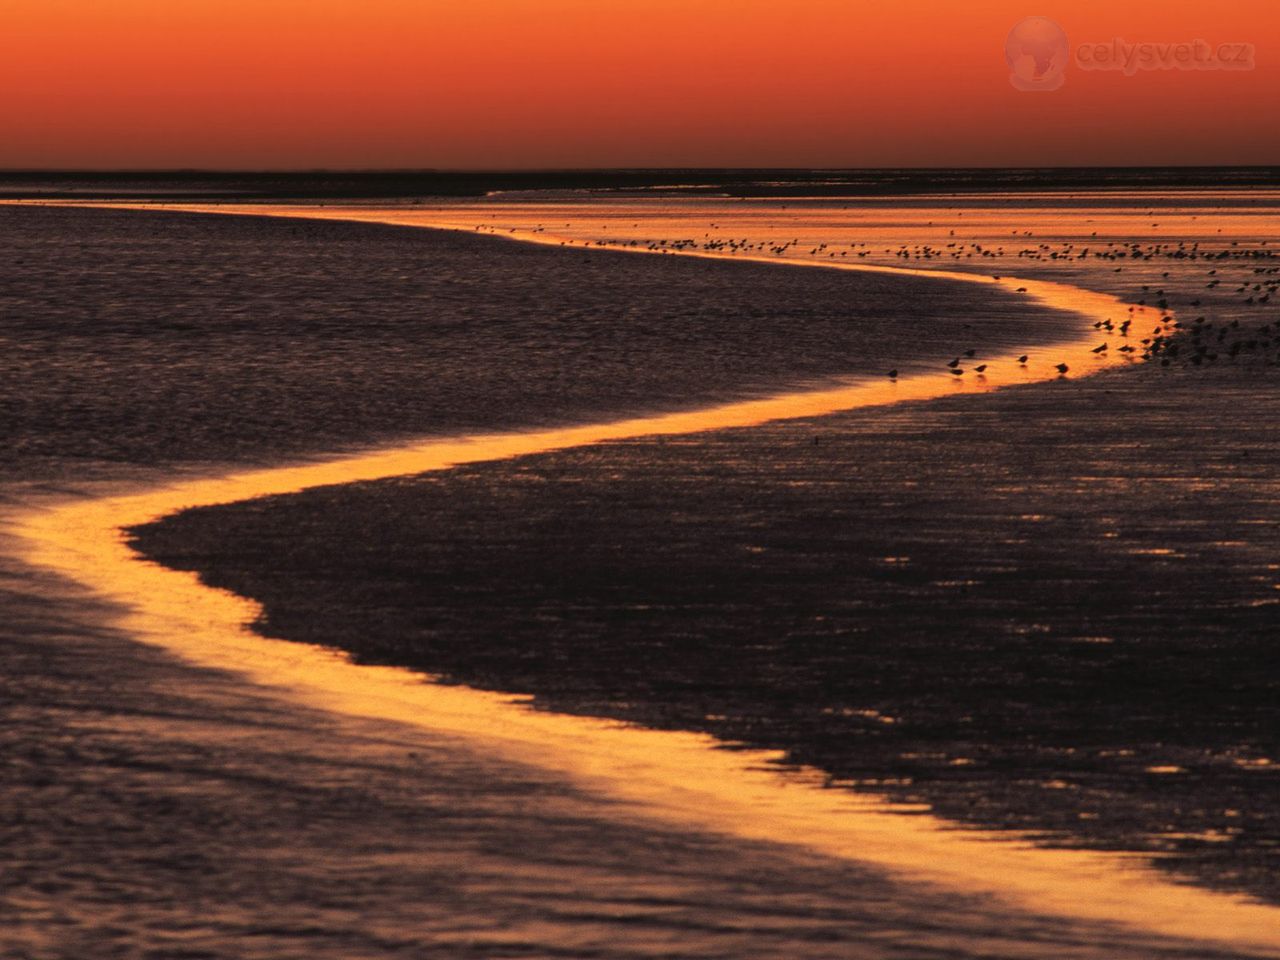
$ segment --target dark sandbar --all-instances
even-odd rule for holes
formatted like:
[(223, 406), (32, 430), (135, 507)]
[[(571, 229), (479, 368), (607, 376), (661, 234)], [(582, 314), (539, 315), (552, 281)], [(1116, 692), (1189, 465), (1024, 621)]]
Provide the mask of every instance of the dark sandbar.
[(544, 708), (710, 732), (726, 740), (777, 748), (844, 781), (905, 801), (923, 801), (961, 824), (1024, 830), (1050, 844), (1145, 851), (1179, 875), (1277, 900), (1278, 770), (1250, 762), (1280, 756), (1274, 565), (1280, 553), (1276, 368), (1253, 365), (1214, 370), (1148, 368), (979, 396), (675, 439), (642, 440), (191, 512), (138, 531), (145, 554), (265, 603), (264, 633), (347, 648), (361, 661), (413, 666), (473, 686), (533, 694)]
[(407, 438), (604, 420), (762, 395), (820, 380), (941, 364), (967, 347), (993, 352), (1078, 336), (1078, 320), (983, 285), (925, 279), (610, 252), (567, 251), (457, 233), (373, 225), (173, 213), (0, 206), (0, 403), (0, 477), (82, 476), (114, 465), (236, 460), (262, 462)]

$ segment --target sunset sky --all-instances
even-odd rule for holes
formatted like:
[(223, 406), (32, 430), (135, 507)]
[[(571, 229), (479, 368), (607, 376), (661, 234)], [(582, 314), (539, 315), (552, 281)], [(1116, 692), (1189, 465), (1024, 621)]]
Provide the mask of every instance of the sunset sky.
[[(154, 0), (0, 0), (0, 168), (517, 168), (647, 166), (904, 166), (1279, 163), (1280, 133), (1273, 114), (1280, 83), (1280, 6), (1273, 0), (1203, 0), (931, 3), (906, 0)], [(1073, 50), (1084, 41), (1253, 43), (1257, 66), (1250, 71), (1085, 72), (1071, 64), (1062, 90), (1024, 93), (1010, 85), (1003, 44), (1012, 25), (1035, 13), (1063, 26)]]

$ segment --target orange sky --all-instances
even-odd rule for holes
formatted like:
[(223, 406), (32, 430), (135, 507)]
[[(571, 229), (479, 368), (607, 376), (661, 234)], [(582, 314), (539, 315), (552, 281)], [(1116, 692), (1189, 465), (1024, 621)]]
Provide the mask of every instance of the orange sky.
[[(1280, 126), (1273, 120), (1280, 91), (1280, 4), (1273, 0), (1065, 0), (1046, 4), (992, 0), (927, 4), (910, 0), (0, 0), (0, 167), (471, 168), (642, 166), (922, 166), (1199, 163), (1280, 163)], [(1013, 24), (1034, 13), (1063, 25), (1073, 47), (1086, 40), (1250, 42), (1256, 46), (1257, 69), (1247, 72), (1088, 73), (1072, 67), (1061, 91), (1028, 95), (1011, 87), (1003, 57), (1003, 40)]]

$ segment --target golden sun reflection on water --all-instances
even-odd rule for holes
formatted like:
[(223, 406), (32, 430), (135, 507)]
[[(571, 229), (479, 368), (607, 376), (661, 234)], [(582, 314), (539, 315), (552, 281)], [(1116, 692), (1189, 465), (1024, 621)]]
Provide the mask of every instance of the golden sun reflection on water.
[[(190, 508), (448, 468), (457, 465), (658, 434), (683, 434), (997, 388), (993, 381), (935, 373), (859, 382), (682, 412), (552, 430), (466, 437), (408, 445), (322, 462), (198, 478), (136, 492), (49, 505), (23, 515), (16, 528), (27, 561), (62, 574), (120, 605), (122, 629), (200, 665), (230, 670), (312, 705), (471, 738), (484, 751), (559, 771), (625, 803), (635, 813), (749, 839), (799, 845), (832, 855), (882, 866), (919, 880), (992, 893), (1023, 909), (1122, 924), (1164, 935), (1254, 948), (1262, 955), (1280, 956), (1280, 911), (1236, 897), (1167, 882), (1134, 856), (1038, 849), (1015, 837), (961, 831), (926, 814), (900, 816), (872, 797), (824, 787), (819, 771), (782, 768), (779, 753), (722, 749), (707, 735), (646, 730), (604, 721), (535, 711), (517, 697), (425, 682), (421, 675), (397, 668), (357, 666), (336, 651), (261, 637), (249, 628), (261, 612), (253, 601), (199, 584), (197, 577), (143, 560), (128, 546), (123, 530)], [(932, 275), (1025, 291), (1030, 299), (1082, 315), (1080, 338), (1020, 365), (1012, 355), (988, 361), (1001, 386), (1055, 377), (1051, 363), (1067, 362), (1075, 374), (1124, 363), (1090, 353), (1097, 340), (1090, 324), (1129, 309), (1115, 297), (1052, 282), (841, 264), (841, 268)], [(216, 212), (264, 212), (256, 208), (215, 207)], [(338, 219), (373, 219), (344, 212)]]

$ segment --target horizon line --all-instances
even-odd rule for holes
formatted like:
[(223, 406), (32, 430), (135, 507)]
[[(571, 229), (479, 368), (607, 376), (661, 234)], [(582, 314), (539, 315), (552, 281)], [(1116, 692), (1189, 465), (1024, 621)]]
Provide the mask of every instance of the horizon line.
[(910, 165), (865, 167), (851, 166), (594, 166), (572, 167), (242, 167), (0, 167), (0, 176), (34, 175), (57, 176), (112, 175), (118, 176), (195, 175), (213, 176), (282, 175), (336, 176), (367, 175), (387, 176), (460, 175), (599, 174), (640, 173), (711, 173), (724, 174), (837, 172), (842, 173), (889, 173), (912, 172), (978, 173), (1004, 171), (1033, 172), (1195, 171), (1226, 170), (1253, 171), (1280, 171), (1280, 162), (1272, 164), (1202, 164), (1042, 165), (923, 166)]

